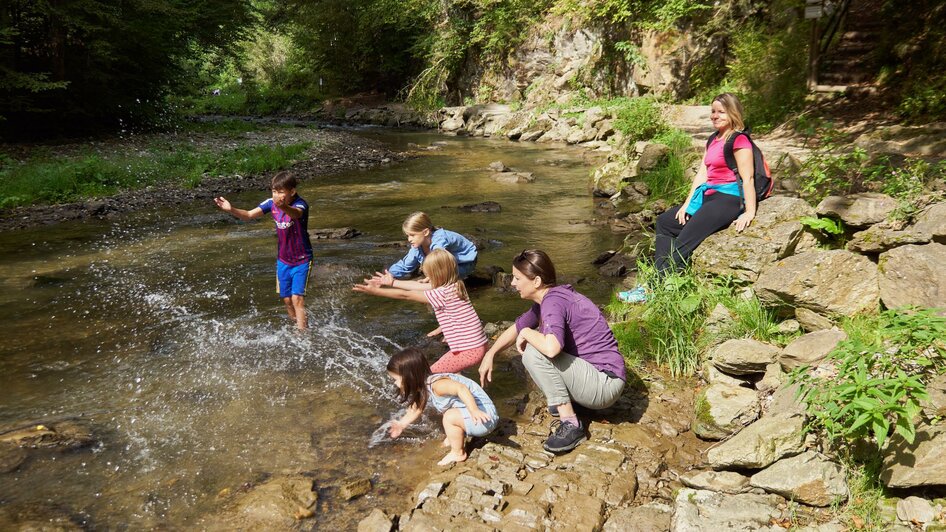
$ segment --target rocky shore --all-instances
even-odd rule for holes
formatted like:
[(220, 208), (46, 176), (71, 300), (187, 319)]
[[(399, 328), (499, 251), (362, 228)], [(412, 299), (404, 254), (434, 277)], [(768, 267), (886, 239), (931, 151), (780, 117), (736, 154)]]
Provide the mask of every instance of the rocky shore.
[[(880, 308), (916, 307), (946, 309), (946, 206), (940, 182), (918, 200), (912, 217), (897, 216), (898, 202), (885, 194), (869, 193), (828, 197), (815, 206), (798, 197), (795, 177), (808, 153), (790, 138), (757, 138), (769, 161), (776, 160), (776, 196), (761, 203), (755, 223), (741, 235), (727, 229), (707, 239), (692, 260), (696, 273), (737, 278), (751, 287), (749, 293), (785, 319), (779, 328), (802, 335), (783, 347), (746, 339), (733, 339), (710, 348), (698, 382), (685, 383), (691, 394), (667, 394), (661, 377), (629, 393), (617, 406), (588, 420), (590, 440), (571, 453), (557, 457), (541, 450), (550, 419), (535, 392), (523, 400), (519, 418), (507, 421), (499, 433), (474, 444), (468, 461), (436, 474), (417, 487), (406, 508), (373, 511), (359, 526), (360, 531), (472, 529), (493, 530), (782, 530), (839, 531), (851, 528), (832, 510), (851, 497), (849, 472), (827, 444), (805, 430), (805, 405), (798, 400), (798, 387), (788, 383), (788, 372), (805, 365), (813, 372), (833, 371), (827, 355), (846, 335), (836, 327), (839, 319)], [(602, 109), (573, 109), (536, 115), (499, 105), (445, 108), (432, 115), (404, 114), (399, 106), (349, 111), (348, 120), (436, 127), (447, 135), (500, 136), (519, 141), (564, 142), (607, 154), (607, 162), (593, 171), (588, 184), (592, 194), (608, 200), (611, 230), (627, 233), (648, 226), (666, 205), (648, 199), (647, 186), (634, 178), (659, 163), (669, 150), (665, 145), (624, 141)], [(946, 499), (936, 499), (946, 485), (946, 474), (934, 460), (946, 447), (942, 425), (922, 427), (913, 444), (897, 437), (886, 447), (882, 478), (899, 496), (880, 500), (874, 510), (885, 530), (938, 530), (946, 525)], [(896, 156), (927, 154), (943, 141), (935, 130), (918, 130), (911, 136), (898, 131), (864, 133), (857, 142)], [(671, 108), (673, 123), (692, 135), (698, 151), (706, 134), (705, 107)], [(800, 221), (805, 217), (839, 220), (851, 233), (846, 245), (832, 248), (818, 233)], [(635, 257), (626, 248), (599, 259), (603, 275), (628, 276)], [(942, 377), (928, 384), (933, 397), (926, 417), (941, 420), (946, 385)], [(720, 305), (706, 321), (719, 329), (734, 318)]]
[[(178, 185), (157, 186), (123, 192), (112, 196), (65, 204), (20, 207), (0, 213), (0, 231), (25, 228), (91, 218), (107, 219), (133, 212), (146, 211), (193, 201), (211, 200), (214, 196), (252, 190), (268, 190), (271, 174), (260, 175), (205, 177), (195, 188), (185, 188)], [(245, 140), (251, 144), (288, 144), (300, 142), (311, 142), (313, 146), (304, 153), (304, 159), (292, 167), (302, 180), (349, 170), (367, 168), (399, 161), (409, 157), (404, 153), (391, 151), (381, 142), (338, 129), (320, 129), (294, 127), (249, 133)], [(112, 148), (145, 145), (149, 142), (177, 140), (174, 134), (139, 135), (131, 141), (117, 140)], [(212, 148), (226, 148), (233, 142), (205, 134), (194, 135), (196, 144)], [(77, 151), (84, 145), (64, 146), (57, 149), (65, 154)]]

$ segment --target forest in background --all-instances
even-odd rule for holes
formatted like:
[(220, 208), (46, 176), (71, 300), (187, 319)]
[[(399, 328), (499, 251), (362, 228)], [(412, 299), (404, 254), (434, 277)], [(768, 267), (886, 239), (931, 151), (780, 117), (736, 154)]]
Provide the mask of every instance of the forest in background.
[[(641, 63), (640, 43), (646, 33), (691, 34), (712, 43), (710, 52), (691, 73), (684, 93), (657, 95), (666, 100), (703, 102), (718, 90), (732, 90), (744, 95), (757, 123), (775, 124), (804, 104), (809, 22), (803, 18), (804, 0), (728, 0), (714, 3), (688, 0), (179, 0), (53, 0), (31, 1), (13, 0), (0, 6), (0, 131), (9, 141), (140, 128), (161, 128), (187, 114), (247, 114), (308, 113), (326, 99), (372, 91), (425, 108), (479, 102), (491, 96), (470, 86), (470, 71), (508, 70), (510, 53), (542, 22), (557, 17), (576, 27), (594, 27), (607, 36), (606, 58), (616, 68)], [(874, 82), (888, 95), (889, 107), (910, 122), (946, 119), (946, 4), (932, 0), (884, 4), (885, 29)], [(629, 94), (589, 94), (597, 99), (636, 95)]]

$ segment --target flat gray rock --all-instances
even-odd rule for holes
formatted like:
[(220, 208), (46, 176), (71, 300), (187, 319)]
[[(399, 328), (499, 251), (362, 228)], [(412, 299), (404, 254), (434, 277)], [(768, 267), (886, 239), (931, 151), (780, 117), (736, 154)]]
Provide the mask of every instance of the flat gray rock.
[(771, 524), (773, 519), (779, 519), (782, 513), (777, 506), (785, 501), (778, 496), (770, 495), (744, 494), (732, 495), (710, 491), (685, 488), (679, 491), (675, 500), (674, 514), (670, 530), (676, 532), (764, 531), (785, 532), (782, 528)]
[(923, 245), (908, 245), (895, 248), (880, 255), (878, 266), (880, 299), (888, 309), (913, 305), (921, 307), (942, 309), (941, 315), (946, 315), (946, 245), (934, 243)]
[(940, 424), (932, 427), (924, 426), (918, 428), (914, 442), (910, 444), (896, 433), (886, 448), (881, 479), (888, 488), (915, 488), (929, 486), (946, 486), (946, 425)]
[(817, 213), (822, 216), (840, 218), (844, 224), (850, 227), (864, 227), (884, 221), (897, 207), (897, 200), (887, 195), (879, 193), (866, 192), (844, 196), (830, 196), (821, 201), (817, 207)]
[(815, 250), (787, 258), (770, 265), (763, 271), (754, 287), (759, 298), (765, 303), (773, 306), (804, 307), (819, 314), (834, 316), (847, 316), (876, 309), (880, 298), (877, 266), (866, 257), (844, 250)]
[(823, 360), (839, 343), (847, 338), (846, 332), (836, 329), (829, 329), (810, 333), (795, 339), (784, 348), (779, 356), (779, 362), (786, 371), (790, 371), (795, 368), (806, 365), (814, 365)]
[(752, 339), (732, 339), (721, 344), (711, 351), (710, 359), (715, 367), (719, 370), (732, 375), (751, 375), (765, 372), (767, 366), (777, 360), (780, 350), (775, 346)]
[(845, 475), (839, 465), (825, 459), (815, 452), (808, 451), (799, 455), (782, 459), (751, 477), (750, 482), (752, 486), (810, 506), (824, 507), (847, 499), (849, 495)]
[(788, 414), (780, 414), (769, 416), (764, 416), (729, 439), (708, 451), (707, 460), (715, 470), (746, 469), (759, 469), (764, 468), (784, 457), (800, 453), (804, 450), (804, 416)]
[(724, 384), (711, 384), (696, 399), (693, 431), (700, 438), (710, 440), (719, 440), (737, 432), (757, 418), (760, 410), (757, 393), (752, 389)]

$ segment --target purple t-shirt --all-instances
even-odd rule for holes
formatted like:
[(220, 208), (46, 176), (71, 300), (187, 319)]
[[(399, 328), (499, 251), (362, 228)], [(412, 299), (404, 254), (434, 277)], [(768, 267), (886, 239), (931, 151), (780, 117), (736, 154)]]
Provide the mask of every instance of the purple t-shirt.
[(541, 304), (536, 304), (516, 319), (517, 332), (527, 328), (534, 328), (543, 334), (553, 334), (562, 346), (562, 351), (587, 361), (600, 371), (606, 371), (621, 379), (626, 381), (626, 372), (624, 358), (619, 352), (617, 342), (604, 316), (594, 303), (585, 296), (577, 292), (569, 285), (559, 285), (551, 288), (544, 297)]
[(295, 266), (307, 263), (312, 259), (312, 248), (307, 229), (309, 206), (302, 198), (297, 195), (290, 205), (296, 208), (301, 209), (303, 213), (301, 217), (295, 220), (276, 206), (271, 198), (259, 204), (259, 208), (265, 213), (271, 213), (275, 222), (278, 240), (278, 249), (277, 256), (278, 260), (289, 266)]

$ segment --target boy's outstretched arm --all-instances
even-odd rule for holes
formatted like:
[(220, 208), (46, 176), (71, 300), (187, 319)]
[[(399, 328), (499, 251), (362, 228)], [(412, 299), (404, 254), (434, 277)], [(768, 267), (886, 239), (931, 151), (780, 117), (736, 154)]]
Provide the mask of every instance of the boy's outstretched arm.
[(233, 207), (230, 202), (223, 197), (216, 197), (214, 200), (215, 204), (222, 210), (231, 214), (241, 220), (248, 221), (261, 217), (264, 213), (259, 207), (257, 207), (249, 211)]

